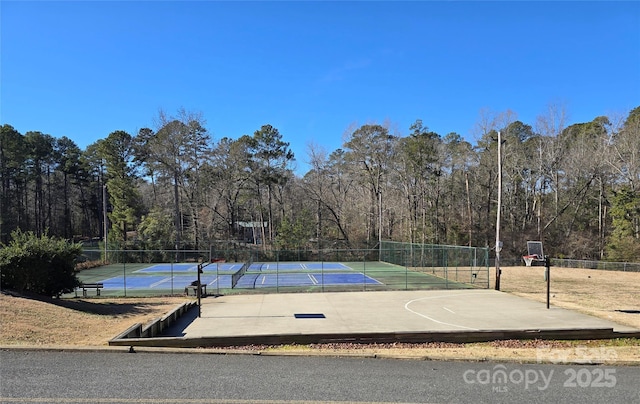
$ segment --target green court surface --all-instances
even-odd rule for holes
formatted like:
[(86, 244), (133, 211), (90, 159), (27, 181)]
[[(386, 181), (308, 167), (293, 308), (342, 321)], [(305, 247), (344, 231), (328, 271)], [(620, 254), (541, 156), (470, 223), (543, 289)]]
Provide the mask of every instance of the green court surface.
[[(352, 291), (454, 289), (488, 288), (488, 267), (435, 268), (410, 268), (378, 261), (359, 262), (257, 262), (253, 263), (227, 262), (204, 264), (200, 276), (201, 285), (206, 285), (208, 294), (273, 293), (286, 292), (319, 292)], [(83, 283), (101, 283), (100, 296), (131, 296), (176, 295), (184, 294), (190, 286), (198, 282), (198, 263), (158, 263), (112, 264), (85, 270), (78, 273), (79, 280)], [(97, 289), (87, 289), (87, 296), (97, 296)], [(82, 296), (82, 290), (65, 295), (65, 297)]]

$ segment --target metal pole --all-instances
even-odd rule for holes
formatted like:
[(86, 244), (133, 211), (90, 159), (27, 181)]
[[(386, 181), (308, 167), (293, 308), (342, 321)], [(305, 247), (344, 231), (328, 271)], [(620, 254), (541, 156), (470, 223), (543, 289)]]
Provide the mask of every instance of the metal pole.
[(201, 315), (201, 273), (203, 272), (202, 268), (202, 264), (200, 262), (197, 267), (197, 289), (196, 294), (197, 292), (198, 310), (198, 316), (200, 319)]
[(106, 184), (102, 184), (103, 213), (103, 225), (104, 247), (104, 258), (103, 263), (108, 263), (108, 256), (107, 258), (108, 251), (108, 228), (107, 203), (107, 199)]
[(321, 260), (321, 291), (323, 292), (325, 291), (324, 284), (324, 262), (325, 261)]
[(501, 133), (502, 132), (498, 131), (498, 150), (497, 154), (498, 158), (498, 185), (497, 208), (496, 231), (496, 244), (495, 248), (496, 254), (496, 271), (495, 290), (500, 290), (500, 277), (501, 273), (500, 264), (500, 253), (502, 246), (500, 239), (501, 204), (502, 188), (502, 167), (501, 148), (502, 142), (501, 137)]
[(408, 265), (406, 257), (404, 261), (405, 267), (405, 290), (408, 290)]
[(547, 308), (548, 310), (550, 307), (550, 260), (549, 256), (545, 256), (545, 261), (546, 271), (545, 276), (546, 274), (547, 290), (547, 298), (546, 302)]
[(379, 217), (379, 227), (378, 231), (379, 231), (378, 243), (379, 257), (379, 261), (381, 260), (382, 238), (382, 194), (380, 189), (378, 189)]
[(123, 279), (124, 293), (124, 297), (128, 296), (127, 295), (126, 276), (126, 260), (125, 253), (123, 250), (122, 254), (123, 268)]
[(362, 260), (363, 266), (363, 291), (366, 291), (366, 250), (363, 250), (363, 262)]

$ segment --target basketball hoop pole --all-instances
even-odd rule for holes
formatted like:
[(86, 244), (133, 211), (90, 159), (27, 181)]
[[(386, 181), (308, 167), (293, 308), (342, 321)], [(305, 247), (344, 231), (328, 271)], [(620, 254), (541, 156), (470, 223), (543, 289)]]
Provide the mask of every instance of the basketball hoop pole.
[(547, 289), (546, 293), (547, 295), (547, 299), (546, 304), (548, 310), (550, 307), (550, 260), (549, 256), (544, 257), (545, 261), (545, 265), (546, 269), (545, 268), (546, 273)]

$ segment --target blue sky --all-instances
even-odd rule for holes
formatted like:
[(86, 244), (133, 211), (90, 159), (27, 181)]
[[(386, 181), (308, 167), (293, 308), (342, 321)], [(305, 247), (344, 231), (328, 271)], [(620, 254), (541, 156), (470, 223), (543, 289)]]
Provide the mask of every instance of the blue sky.
[(442, 136), (454, 131), (476, 144), (474, 128), (481, 110), (517, 112), (519, 120), (532, 125), (550, 103), (563, 104), (569, 113), (569, 123), (587, 122), (600, 115), (625, 113), (640, 105), (640, 2), (327, 2), (111, 1), (103, 2), (1, 1), (0, 123), (13, 125), (21, 133), (32, 130), (71, 138), (82, 148), (118, 129), (135, 135), (140, 128), (152, 127), (160, 109), (174, 115), (180, 107), (202, 113), (214, 140), (251, 134), (266, 123), (276, 127), (295, 152), (299, 173), (306, 173), (307, 147), (311, 142), (330, 152), (342, 146), (344, 132), (354, 125), (390, 122), (400, 135), (407, 135), (409, 126), (417, 119)]

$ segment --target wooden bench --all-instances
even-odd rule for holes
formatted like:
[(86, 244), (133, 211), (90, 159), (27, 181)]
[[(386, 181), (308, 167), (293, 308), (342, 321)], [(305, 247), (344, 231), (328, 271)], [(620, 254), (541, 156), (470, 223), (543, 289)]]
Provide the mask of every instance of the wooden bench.
[[(186, 296), (189, 296), (189, 291), (193, 289), (193, 294), (197, 296), (197, 285), (193, 285), (186, 286), (184, 292)], [(201, 284), (201, 297), (206, 297), (207, 295), (207, 285), (205, 284)]]
[[(103, 283), (83, 283), (78, 287), (83, 289), (82, 290), (83, 297), (87, 297), (87, 290), (90, 289), (96, 289), (96, 295), (100, 297), (100, 289), (104, 288)], [(78, 296), (78, 288), (76, 288), (75, 294), (77, 298)]]

